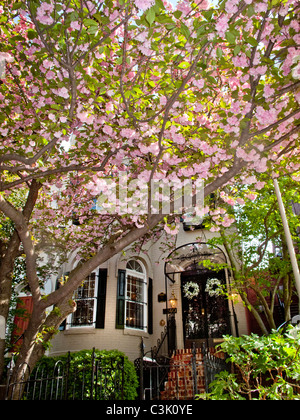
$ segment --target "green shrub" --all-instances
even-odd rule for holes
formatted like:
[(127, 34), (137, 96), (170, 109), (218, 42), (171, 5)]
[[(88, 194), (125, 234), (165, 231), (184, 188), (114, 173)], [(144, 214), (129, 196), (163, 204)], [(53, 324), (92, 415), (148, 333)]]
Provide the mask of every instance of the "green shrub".
[[(43, 357), (41, 361), (32, 374), (31, 378), (37, 377), (37, 378), (60, 374), (68, 372), (68, 381), (66, 384), (66, 377), (57, 384), (57, 381), (47, 381), (47, 388), (42, 389), (42, 392), (35, 390), (35, 395), (33, 395), (33, 387), (27, 398), (35, 398), (39, 393), (42, 394), (42, 399), (74, 399), (78, 400), (82, 399), (117, 400), (134, 400), (137, 396), (137, 392), (138, 382), (136, 372), (133, 363), (129, 361), (128, 357), (118, 350), (94, 350), (94, 362), (93, 359), (93, 350), (83, 350), (81, 351), (55, 357)], [(124, 374), (123, 376), (120, 367), (124, 367)], [(122, 380), (123, 382), (123, 394), (122, 391)]]
[(254, 334), (248, 336), (236, 337), (228, 336), (224, 337), (225, 341), (220, 345), (220, 349), (225, 352), (230, 357), (226, 360), (232, 363), (233, 368), (232, 373), (222, 371), (210, 385), (210, 393), (200, 395), (196, 399), (223, 400), (300, 400), (300, 331), (296, 328), (289, 327), (286, 332), (279, 332), (273, 331), (270, 335), (260, 337)]

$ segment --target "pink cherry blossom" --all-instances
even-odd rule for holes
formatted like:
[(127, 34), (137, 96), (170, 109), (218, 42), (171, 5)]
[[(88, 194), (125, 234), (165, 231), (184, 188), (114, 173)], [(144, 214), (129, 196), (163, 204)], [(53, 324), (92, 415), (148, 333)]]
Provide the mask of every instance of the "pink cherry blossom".
[(77, 113), (77, 116), (81, 122), (89, 124), (92, 124), (94, 121), (94, 115), (89, 115), (87, 111), (82, 111), (84, 112)]
[(37, 13), (36, 17), (39, 22), (46, 25), (51, 25), (54, 21), (52, 17), (50, 15), (53, 11), (54, 10), (54, 6), (53, 5), (46, 2), (43, 2), (40, 7), (37, 8)]
[(265, 110), (263, 107), (259, 106), (258, 106), (256, 110), (256, 116), (259, 123), (264, 127), (272, 124), (276, 122), (277, 120), (277, 116), (278, 112), (276, 109), (272, 108), (269, 110)]
[(120, 131), (120, 135), (125, 138), (130, 139), (134, 138), (136, 135), (136, 134), (135, 130), (129, 129), (125, 129), (125, 128)]
[(239, 196), (236, 200), (239, 205), (244, 205), (245, 203), (244, 199), (243, 199), (240, 197)]
[(185, 1), (183, 1), (179, 3), (178, 2), (177, 9), (182, 12), (183, 16), (187, 16), (191, 11), (192, 10), (190, 5)]
[(227, 13), (232, 14), (236, 13), (238, 10), (238, 6), (237, 8), (238, 1), (236, 0), (231, 0), (227, 1), (227, 2), (225, 6), (225, 9)]
[(233, 224), (231, 223), (234, 223), (235, 219), (227, 216), (225, 216), (222, 222), (223, 227), (229, 227)]
[(218, 19), (218, 20), (216, 24), (216, 29), (220, 37), (225, 37), (225, 34), (229, 26), (229, 18), (225, 15)]
[(243, 53), (238, 56), (232, 58), (232, 60), (233, 64), (237, 67), (241, 67), (243, 68), (248, 66), (249, 64), (249, 60), (246, 55), (246, 54)]
[(204, 87), (205, 81), (202, 79), (198, 80), (194, 79), (193, 81), (193, 85), (197, 87), (198, 89), (202, 89)]
[(255, 185), (255, 188), (258, 190), (262, 190), (260, 189), (264, 188), (265, 184), (265, 182), (259, 181), (261, 182), (257, 182)]
[(216, 226), (212, 226), (210, 229), (210, 232), (216, 232), (220, 231), (220, 227)]
[(264, 1), (260, 1), (260, 2), (255, 4), (255, 12), (257, 13), (266, 12), (268, 8), (268, 2), (265, 0)]
[(249, 71), (249, 74), (256, 77), (264, 75), (267, 71), (267, 66), (259, 66), (255, 68), (251, 68)]
[(114, 131), (111, 126), (105, 125), (103, 128), (103, 132), (108, 135), (111, 136), (114, 134)]
[(52, 89), (53, 92), (59, 96), (63, 97), (63, 98), (67, 99), (69, 98), (69, 94), (68, 90), (64, 87), (57, 89)]
[(80, 30), (81, 26), (79, 22), (77, 21), (72, 21), (70, 25), (70, 27), (74, 30)]
[(53, 79), (55, 77), (55, 73), (51, 70), (49, 70), (48, 72), (47, 70), (46, 77), (48, 79)]
[(245, 197), (252, 201), (253, 201), (257, 198), (257, 194), (253, 193), (247, 193)]
[(155, 1), (153, 0), (135, 0), (135, 4), (137, 8), (142, 10), (144, 11), (150, 8), (154, 5)]
[(166, 225), (165, 224), (164, 229), (168, 234), (173, 235), (177, 235), (179, 231), (180, 227), (180, 226), (181, 225), (177, 224), (173, 227), (169, 226), (170, 225)]
[(210, 6), (210, 2), (207, 0), (201, 0), (200, 4), (199, 5), (199, 9), (202, 10), (208, 10)]

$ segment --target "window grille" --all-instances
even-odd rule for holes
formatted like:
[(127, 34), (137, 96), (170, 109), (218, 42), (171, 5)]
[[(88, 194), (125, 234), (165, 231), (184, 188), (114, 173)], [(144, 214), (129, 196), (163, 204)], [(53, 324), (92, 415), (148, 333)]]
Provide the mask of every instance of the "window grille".
[(91, 273), (84, 281), (80, 287), (75, 291), (74, 295), (74, 299), (77, 305), (76, 311), (72, 314), (70, 326), (72, 327), (81, 326), (86, 326), (93, 325), (95, 321), (95, 317), (96, 299), (97, 301), (96, 292), (96, 273)]
[(143, 268), (138, 262), (134, 260), (130, 260), (127, 265), (126, 270), (126, 287), (125, 310), (125, 326), (128, 328), (132, 328), (144, 330), (147, 326), (146, 313), (147, 315), (147, 285), (146, 276)]

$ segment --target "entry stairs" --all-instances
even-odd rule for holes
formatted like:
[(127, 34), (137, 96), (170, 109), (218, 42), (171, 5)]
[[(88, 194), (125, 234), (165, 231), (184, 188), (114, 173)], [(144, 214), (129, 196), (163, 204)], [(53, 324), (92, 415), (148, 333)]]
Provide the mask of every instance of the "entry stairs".
[(200, 348), (192, 349), (182, 349), (176, 350), (170, 361), (170, 368), (164, 385), (164, 389), (161, 393), (160, 398), (162, 400), (191, 400), (195, 398), (195, 395), (203, 393), (208, 389), (208, 384), (213, 380), (216, 373), (217, 373), (225, 368), (225, 357), (224, 353), (216, 353), (215, 348), (204, 350)]

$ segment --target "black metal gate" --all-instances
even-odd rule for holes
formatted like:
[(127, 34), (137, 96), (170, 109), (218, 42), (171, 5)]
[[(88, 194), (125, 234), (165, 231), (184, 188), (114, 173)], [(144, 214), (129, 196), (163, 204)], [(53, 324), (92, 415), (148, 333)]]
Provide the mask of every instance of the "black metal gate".
[(203, 344), (202, 348), (196, 348), (195, 342), (192, 349), (180, 350), (176, 351), (172, 357), (163, 362), (162, 358), (152, 359), (154, 358), (140, 358), (135, 361), (136, 368), (140, 376), (140, 383), (142, 387), (140, 391), (140, 399), (151, 400), (185, 400), (194, 399), (196, 395), (209, 391), (209, 384), (215, 379), (215, 375), (231, 367), (226, 363), (225, 358), (217, 357), (213, 349), (209, 349)]
[(106, 362), (103, 367), (100, 359), (95, 356), (95, 350), (94, 348), (90, 359), (85, 366), (76, 366), (72, 361), (69, 353), (66, 363), (59, 359), (51, 369), (47, 369), (42, 363), (36, 367), (31, 374), (28, 365), (24, 365), (19, 368), (22, 372), (21, 378), (17, 383), (9, 372), (6, 393), (6, 399), (12, 400), (124, 400), (124, 358), (116, 361), (111, 361), (109, 367)]

